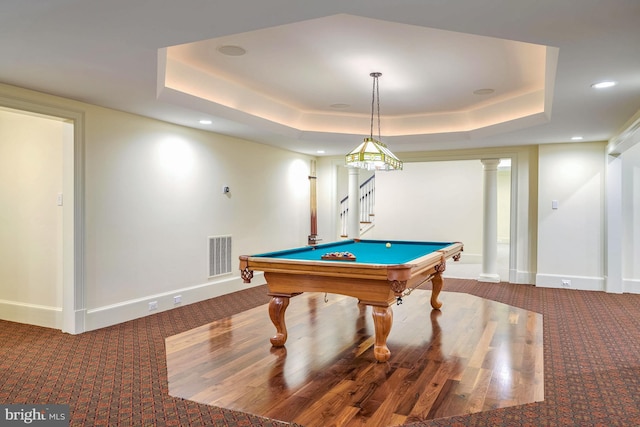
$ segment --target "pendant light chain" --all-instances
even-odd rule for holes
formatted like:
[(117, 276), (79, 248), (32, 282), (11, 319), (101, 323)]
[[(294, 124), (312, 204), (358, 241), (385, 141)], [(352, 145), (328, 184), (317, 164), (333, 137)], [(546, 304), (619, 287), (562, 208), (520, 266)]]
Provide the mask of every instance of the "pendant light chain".
[[(373, 138), (374, 115), (375, 109), (375, 95), (376, 83), (376, 79), (374, 76), (373, 81), (372, 96), (371, 107), (371, 111), (370, 132), (370, 137)], [(373, 76), (373, 72), (371, 75)]]
[(377, 109), (378, 129), (378, 140), (381, 141), (381, 127), (380, 122), (381, 124), (380, 117), (380, 106), (379, 85), (378, 78), (376, 75), (375, 79), (376, 91), (377, 105)]
[(374, 116), (376, 106), (377, 107), (378, 137), (378, 141), (381, 141), (380, 101), (379, 92), (379, 87), (378, 78), (383, 74), (379, 72), (373, 72), (369, 74), (373, 79), (372, 99), (371, 116), (370, 133), (370, 137), (373, 138)]

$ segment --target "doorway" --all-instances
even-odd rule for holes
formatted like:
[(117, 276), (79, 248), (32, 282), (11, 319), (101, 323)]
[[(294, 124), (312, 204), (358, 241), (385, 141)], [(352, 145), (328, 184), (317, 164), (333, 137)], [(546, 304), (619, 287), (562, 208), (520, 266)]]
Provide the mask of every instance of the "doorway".
[(42, 105), (28, 101), (0, 96), (0, 161), (3, 170), (0, 191), (3, 200), (2, 221), (3, 226), (0, 235), (0, 294), (2, 319), (48, 327), (71, 333), (84, 332), (83, 277), (82, 235), (84, 230), (82, 217), (83, 193), (83, 113)]

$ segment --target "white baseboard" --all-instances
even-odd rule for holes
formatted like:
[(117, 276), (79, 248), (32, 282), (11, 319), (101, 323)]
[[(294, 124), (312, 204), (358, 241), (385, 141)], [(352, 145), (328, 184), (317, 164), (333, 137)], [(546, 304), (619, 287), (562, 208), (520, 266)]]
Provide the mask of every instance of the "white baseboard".
[(623, 292), (626, 293), (640, 294), (640, 279), (623, 279)]
[(502, 280), (499, 274), (486, 274), (480, 273), (477, 279), (478, 282), (493, 283), (498, 283)]
[[(510, 274), (509, 278), (510, 283), (523, 284), (528, 284), (532, 285), (536, 283), (536, 277), (535, 273), (524, 271), (514, 270), (510, 270), (509, 273)], [(512, 276), (515, 278), (511, 281)]]
[(62, 319), (62, 308), (23, 303), (14, 301), (0, 300), (0, 319), (15, 322), (56, 329), (61, 329)]
[[(248, 284), (242, 282), (241, 277), (234, 277), (185, 288), (178, 289), (133, 300), (125, 301), (115, 304), (86, 310), (85, 321), (85, 331), (94, 330), (165, 311), (186, 305), (257, 286), (265, 283), (262, 272), (256, 272), (252, 282)], [(181, 303), (174, 305), (174, 296), (181, 296)], [(150, 302), (157, 302), (157, 309), (149, 310)]]
[[(579, 276), (563, 275), (541, 274), (536, 274), (535, 285), (539, 287), (556, 288), (562, 288), (580, 290), (601, 291), (605, 291), (605, 281), (604, 277), (595, 277)], [(568, 285), (563, 284), (563, 281), (570, 281)]]

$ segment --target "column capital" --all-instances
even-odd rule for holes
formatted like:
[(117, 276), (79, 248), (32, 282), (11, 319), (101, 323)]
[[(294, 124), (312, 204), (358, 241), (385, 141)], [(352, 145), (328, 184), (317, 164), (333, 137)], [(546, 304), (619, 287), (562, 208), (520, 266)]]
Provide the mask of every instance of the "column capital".
[(481, 161), (483, 165), (485, 170), (497, 170), (497, 168), (500, 162), (500, 159), (481, 159)]

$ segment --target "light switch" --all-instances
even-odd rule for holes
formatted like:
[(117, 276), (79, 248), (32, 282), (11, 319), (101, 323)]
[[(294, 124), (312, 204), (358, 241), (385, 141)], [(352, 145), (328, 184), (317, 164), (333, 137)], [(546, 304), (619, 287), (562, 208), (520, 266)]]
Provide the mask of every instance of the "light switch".
[(63, 193), (58, 193), (57, 198), (57, 206), (63, 206)]
[(552, 209), (558, 209), (558, 200), (552, 200), (552, 201), (551, 205)]

